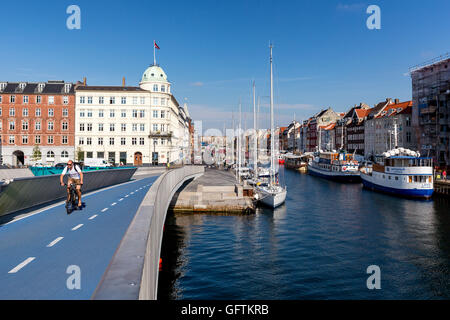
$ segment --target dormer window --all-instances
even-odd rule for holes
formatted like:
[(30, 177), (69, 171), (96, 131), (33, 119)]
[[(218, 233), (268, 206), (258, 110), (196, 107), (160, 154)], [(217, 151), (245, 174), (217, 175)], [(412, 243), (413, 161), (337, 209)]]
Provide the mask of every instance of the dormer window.
[(70, 83), (66, 83), (64, 86), (64, 91), (65, 93), (69, 93), (70, 89), (71, 89), (71, 85)]
[(0, 91), (4, 91), (5, 87), (6, 89), (7, 84), (8, 83), (0, 83)]
[(45, 84), (43, 83), (39, 83), (38, 86), (38, 91), (41, 92), (42, 92), (45, 86)]
[(20, 83), (19, 86), (20, 90), (24, 90), (25, 86), (26, 88), (26, 83)]

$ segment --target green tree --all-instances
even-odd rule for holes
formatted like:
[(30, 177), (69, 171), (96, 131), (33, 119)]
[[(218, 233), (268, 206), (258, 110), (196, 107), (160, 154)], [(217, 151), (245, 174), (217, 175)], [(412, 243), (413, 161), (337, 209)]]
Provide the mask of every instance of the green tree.
[(32, 161), (36, 162), (37, 161), (42, 159), (42, 154), (38, 145), (35, 145), (32, 152)]
[(84, 161), (84, 151), (80, 148), (82, 147), (78, 147), (76, 153), (77, 162), (78, 161)]

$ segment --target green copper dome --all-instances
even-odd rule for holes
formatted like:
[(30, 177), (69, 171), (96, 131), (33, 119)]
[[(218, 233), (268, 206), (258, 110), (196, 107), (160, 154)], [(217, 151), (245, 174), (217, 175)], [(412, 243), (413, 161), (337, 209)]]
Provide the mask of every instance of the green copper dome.
[(156, 65), (153, 65), (148, 68), (147, 68), (142, 77), (142, 81), (140, 82), (167, 82), (167, 76), (161, 67), (160, 67)]

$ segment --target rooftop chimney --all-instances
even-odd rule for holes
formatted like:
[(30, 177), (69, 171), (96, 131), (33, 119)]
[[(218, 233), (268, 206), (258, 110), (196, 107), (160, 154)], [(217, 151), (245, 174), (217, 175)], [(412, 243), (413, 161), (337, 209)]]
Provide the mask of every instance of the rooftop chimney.
[(85, 76), (83, 79), (83, 85), (86, 86), (87, 84), (87, 80)]
[(399, 99), (396, 99), (394, 100), (395, 104), (399, 104)]
[(125, 87), (125, 82), (126, 84), (125, 80), (125, 77), (123, 77), (122, 82), (122, 86)]

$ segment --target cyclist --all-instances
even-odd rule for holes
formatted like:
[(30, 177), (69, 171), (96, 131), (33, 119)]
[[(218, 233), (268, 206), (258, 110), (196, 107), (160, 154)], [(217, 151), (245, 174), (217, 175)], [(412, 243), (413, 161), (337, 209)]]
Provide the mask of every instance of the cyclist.
[(78, 165), (74, 165), (72, 160), (69, 160), (60, 177), (60, 182), (61, 186), (65, 186), (64, 185), (63, 179), (66, 174), (69, 174), (69, 177), (67, 185), (67, 196), (68, 194), (67, 201), (71, 200), (70, 199), (70, 188), (71, 184), (76, 184), (76, 190), (78, 197), (78, 207), (82, 207), (81, 196), (81, 185), (83, 185), (83, 174), (79, 166)]

